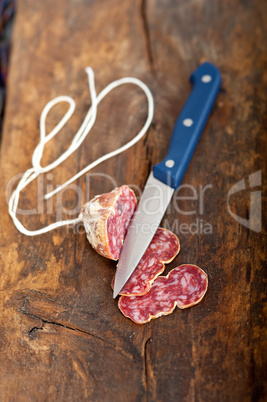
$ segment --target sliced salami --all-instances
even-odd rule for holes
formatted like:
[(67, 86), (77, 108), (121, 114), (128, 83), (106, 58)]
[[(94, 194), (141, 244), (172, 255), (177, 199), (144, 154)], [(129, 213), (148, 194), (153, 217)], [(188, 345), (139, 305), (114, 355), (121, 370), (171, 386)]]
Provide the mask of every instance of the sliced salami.
[(119, 301), (119, 308), (124, 315), (136, 323), (141, 324), (149, 322), (151, 319), (172, 313), (176, 306), (182, 309), (190, 307), (200, 302), (204, 296), (206, 292), (208, 284), (208, 279), (206, 273), (201, 269), (194, 265), (185, 264), (174, 269), (165, 277), (159, 276), (154, 282), (149, 292), (142, 296), (122, 296)]
[(86, 232), (88, 240), (94, 249), (103, 256), (113, 260), (118, 260), (130, 220), (136, 207), (136, 198), (134, 193), (128, 186), (124, 185), (123, 186), (115, 189), (111, 192), (96, 196), (82, 207), (80, 217), (82, 219)]
[[(151, 288), (151, 286), (155, 279), (166, 269), (164, 264), (169, 263), (173, 260), (180, 250), (180, 244), (176, 235), (166, 229), (158, 228), (150, 244), (133, 273), (121, 291), (119, 295), (132, 296), (138, 296), (146, 294)], [(114, 278), (112, 282), (112, 288), (114, 283)]]

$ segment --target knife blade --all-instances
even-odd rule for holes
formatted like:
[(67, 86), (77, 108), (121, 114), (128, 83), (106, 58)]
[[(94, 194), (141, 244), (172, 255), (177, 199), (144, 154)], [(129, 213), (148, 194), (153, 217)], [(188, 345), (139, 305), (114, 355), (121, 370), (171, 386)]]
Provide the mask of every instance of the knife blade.
[(193, 89), (176, 122), (172, 133), (169, 148), (166, 156), (161, 162), (154, 166), (152, 171), (149, 176), (137, 208), (128, 228), (124, 243), (121, 252), (117, 267), (114, 284), (113, 299), (117, 296), (132, 274), (148, 247), (160, 223), (171, 200), (173, 193), (179, 186), (190, 161), (215, 101), (221, 85), (221, 76), (219, 70), (211, 63), (205, 62), (193, 72), (190, 78), (193, 85)]

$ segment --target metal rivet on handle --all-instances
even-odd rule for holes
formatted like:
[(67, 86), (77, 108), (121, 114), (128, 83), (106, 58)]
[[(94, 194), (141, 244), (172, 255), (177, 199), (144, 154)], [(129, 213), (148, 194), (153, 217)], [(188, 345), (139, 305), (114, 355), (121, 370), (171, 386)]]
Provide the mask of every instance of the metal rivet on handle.
[(211, 76), (207, 74), (208, 75), (204, 75), (201, 77), (201, 81), (204, 83), (208, 83), (211, 82), (212, 78)]
[(170, 168), (174, 166), (175, 162), (174, 161), (170, 159), (171, 160), (167, 160), (165, 163), (166, 167), (169, 167)]
[(183, 125), (187, 127), (191, 127), (193, 124), (193, 120), (189, 118), (187, 118), (183, 120)]

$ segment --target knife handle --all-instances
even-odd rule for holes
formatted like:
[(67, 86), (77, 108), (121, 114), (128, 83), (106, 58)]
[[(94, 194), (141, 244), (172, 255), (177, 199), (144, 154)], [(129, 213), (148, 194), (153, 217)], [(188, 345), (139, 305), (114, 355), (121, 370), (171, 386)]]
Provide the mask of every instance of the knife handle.
[(221, 76), (219, 71), (212, 63), (205, 62), (191, 75), (190, 79), (193, 85), (192, 91), (175, 124), (172, 134), (170, 143), (167, 155), (164, 160), (153, 167), (153, 171), (154, 177), (176, 190), (179, 186), (192, 156), (210, 113), (218, 93), (221, 85)]

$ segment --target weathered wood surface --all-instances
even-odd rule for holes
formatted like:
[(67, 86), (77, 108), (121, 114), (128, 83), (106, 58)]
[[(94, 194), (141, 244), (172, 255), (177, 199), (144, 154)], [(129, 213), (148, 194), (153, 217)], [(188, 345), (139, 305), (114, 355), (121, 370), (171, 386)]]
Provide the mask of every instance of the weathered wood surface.
[[(266, 313), (266, 280), (264, 275), (266, 236), (263, 227), (259, 234), (241, 225), (230, 216), (227, 209), (227, 195), (230, 188), (244, 177), (248, 190), (235, 194), (230, 201), (231, 211), (247, 219), (250, 207), (248, 176), (260, 169), (265, 176), (266, 146), (266, 10), (263, 0), (247, 1), (170, 1), (51, 1), (19, 0), (14, 33), (7, 104), (1, 148), (0, 304), (1, 308), (0, 333), (0, 401), (42, 401), (59, 400), (82, 401), (261, 401), (266, 397)], [(211, 185), (204, 194), (204, 210), (200, 209), (200, 200), (179, 201), (179, 209), (195, 211), (192, 215), (181, 214), (172, 206), (164, 221), (165, 225), (178, 223), (181, 252), (165, 271), (188, 261), (202, 267), (209, 275), (209, 292), (198, 306), (184, 311), (178, 310), (141, 327), (122, 316), (112, 298), (110, 283), (115, 271), (115, 264), (96, 254), (89, 245), (84, 234), (73, 233), (65, 228), (37, 237), (29, 238), (19, 233), (13, 225), (8, 214), (4, 191), (11, 178), (30, 167), (31, 155), (38, 142), (38, 124), (41, 111), (47, 101), (61, 94), (73, 96), (77, 103), (77, 110), (61, 134), (46, 149), (42, 164), (52, 161), (67, 146), (83, 119), (90, 103), (84, 68), (88, 65), (94, 67), (98, 92), (111, 81), (127, 75), (138, 77), (148, 84), (155, 96), (155, 117), (146, 138), (131, 149), (94, 169), (88, 195), (84, 176), (78, 183), (86, 197), (112, 190), (113, 183), (99, 174), (106, 174), (115, 179), (117, 185), (128, 184), (143, 187), (151, 166), (165, 156), (171, 131), (178, 113), (190, 92), (189, 74), (205, 59), (215, 63), (222, 72), (223, 87), (183, 182), (199, 190), (199, 185)], [(130, 86), (115, 90), (101, 105), (95, 127), (83, 146), (49, 177), (44, 177), (44, 186), (60, 184), (97, 157), (132, 138), (143, 123), (146, 115), (146, 101), (140, 90)], [(55, 200), (43, 214), (21, 217), (27, 228), (38, 228), (57, 219)], [(180, 224), (194, 224), (198, 218), (212, 226), (212, 234), (184, 232)], [(36, 182), (21, 197), (20, 208), (36, 208)], [(65, 208), (74, 209), (77, 201), (73, 190), (67, 190), (62, 197)], [(47, 128), (53, 127), (65, 110), (63, 106), (50, 112)]]

